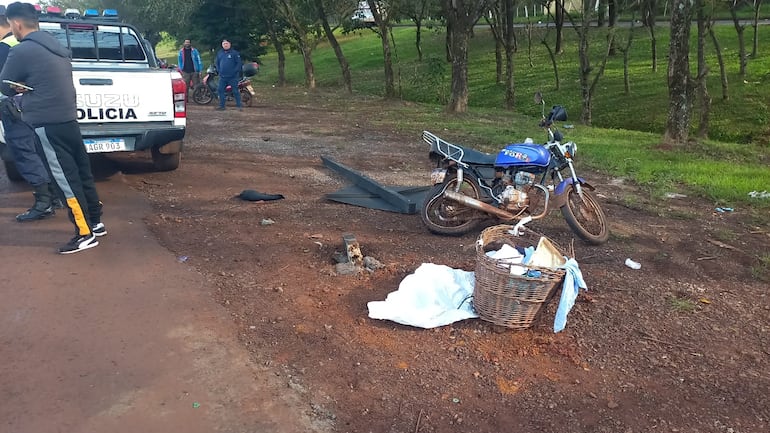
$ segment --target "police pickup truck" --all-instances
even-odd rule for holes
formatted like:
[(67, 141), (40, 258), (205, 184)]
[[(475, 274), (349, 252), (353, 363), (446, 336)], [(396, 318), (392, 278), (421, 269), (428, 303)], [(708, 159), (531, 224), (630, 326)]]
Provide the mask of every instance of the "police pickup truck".
[[(186, 126), (186, 86), (179, 71), (158, 68), (156, 58), (150, 45), (133, 26), (100, 17), (92, 19), (87, 17), (74, 19), (44, 16), (40, 16), (40, 29), (52, 33), (71, 52), (74, 84), (77, 92), (77, 116), (87, 153), (150, 151), (155, 170), (165, 171), (174, 170), (179, 166)], [(22, 180), (2, 139), (0, 149), (8, 177), (12, 180)]]

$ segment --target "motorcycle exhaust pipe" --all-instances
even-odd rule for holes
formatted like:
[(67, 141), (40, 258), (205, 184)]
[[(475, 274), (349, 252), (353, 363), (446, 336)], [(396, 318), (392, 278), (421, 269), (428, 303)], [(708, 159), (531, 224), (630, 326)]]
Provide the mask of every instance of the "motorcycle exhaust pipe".
[(471, 208), (485, 212), (496, 216), (502, 220), (514, 220), (517, 216), (509, 212), (460, 193), (448, 190), (443, 193), (446, 198), (460, 203)]

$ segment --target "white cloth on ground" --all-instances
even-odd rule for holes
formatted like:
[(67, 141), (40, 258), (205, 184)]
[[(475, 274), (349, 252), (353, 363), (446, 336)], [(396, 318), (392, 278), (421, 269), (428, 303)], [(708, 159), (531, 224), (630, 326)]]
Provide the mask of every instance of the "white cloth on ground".
[(430, 263), (424, 263), (413, 272), (403, 279), (397, 290), (388, 294), (385, 301), (372, 301), (367, 304), (370, 318), (388, 320), (403, 324), (427, 329), (442, 326), (466, 319), (478, 317), (471, 304), (475, 279), (474, 272), (464, 271)]

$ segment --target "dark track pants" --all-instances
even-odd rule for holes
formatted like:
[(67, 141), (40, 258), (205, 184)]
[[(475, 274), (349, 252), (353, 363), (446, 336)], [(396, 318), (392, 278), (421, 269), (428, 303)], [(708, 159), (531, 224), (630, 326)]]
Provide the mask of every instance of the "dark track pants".
[(100, 222), (102, 205), (97, 194), (88, 156), (85, 149), (79, 127), (76, 121), (63, 123), (42, 125), (35, 128), (40, 144), (39, 152), (47, 166), (51, 180), (56, 184), (60, 198), (69, 210), (69, 216), (75, 227), (77, 233), (81, 236), (90, 234), (92, 226)]
[(33, 129), (28, 125), (19, 120), (12, 119), (8, 116), (4, 114), (2, 119), (5, 135), (6, 143), (10, 151), (19, 174), (33, 187), (38, 187), (49, 183), (49, 176), (43, 162), (37, 151), (37, 137)]

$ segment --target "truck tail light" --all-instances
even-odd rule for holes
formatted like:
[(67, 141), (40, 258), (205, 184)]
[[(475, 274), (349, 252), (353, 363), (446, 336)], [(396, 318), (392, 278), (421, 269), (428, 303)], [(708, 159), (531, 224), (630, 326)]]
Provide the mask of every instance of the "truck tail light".
[(172, 87), (174, 107), (174, 118), (186, 118), (186, 107), (187, 87), (183, 78), (172, 78)]

